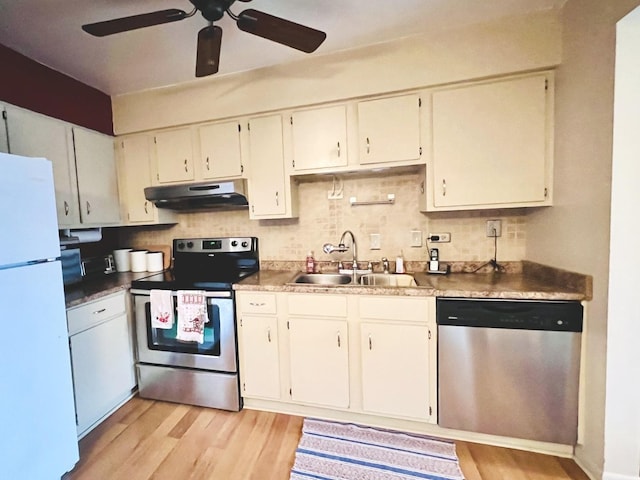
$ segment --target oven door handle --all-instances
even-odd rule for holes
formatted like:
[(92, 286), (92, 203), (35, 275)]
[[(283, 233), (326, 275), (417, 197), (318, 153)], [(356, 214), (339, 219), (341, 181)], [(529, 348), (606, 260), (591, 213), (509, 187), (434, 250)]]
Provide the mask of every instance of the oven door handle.
[[(225, 299), (232, 298), (232, 291), (201, 291), (206, 298), (218, 298)], [(137, 295), (150, 296), (150, 290), (135, 289), (131, 289), (130, 291), (132, 295)], [(172, 296), (177, 298), (177, 291), (172, 291)], [(197, 291), (195, 289), (190, 291)], [(184, 290), (189, 291), (191, 290)]]

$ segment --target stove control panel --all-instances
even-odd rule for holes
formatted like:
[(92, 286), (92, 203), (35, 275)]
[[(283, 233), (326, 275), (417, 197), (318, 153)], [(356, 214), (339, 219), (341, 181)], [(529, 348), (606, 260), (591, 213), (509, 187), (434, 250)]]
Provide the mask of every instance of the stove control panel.
[(184, 239), (175, 239), (173, 242), (175, 252), (188, 253), (207, 253), (220, 252), (224, 253), (239, 252), (251, 252), (257, 250), (257, 238), (253, 237), (223, 237), (221, 238), (206, 238)]

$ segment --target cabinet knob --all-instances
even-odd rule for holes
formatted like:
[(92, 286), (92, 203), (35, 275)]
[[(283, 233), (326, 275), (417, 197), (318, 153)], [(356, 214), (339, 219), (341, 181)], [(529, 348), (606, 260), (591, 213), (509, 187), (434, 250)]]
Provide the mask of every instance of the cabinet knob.
[(337, 145), (337, 156), (340, 157), (341, 155), (341, 150), (340, 143), (338, 140)]
[(370, 334), (369, 333), (368, 340), (369, 350), (372, 350), (372, 339)]
[(207, 157), (206, 160), (206, 167), (207, 171), (210, 171), (210, 164), (209, 157)]
[(91, 206), (89, 201), (86, 202), (86, 206), (87, 214), (89, 215), (91, 212)]
[(145, 201), (144, 204), (144, 208), (145, 214), (148, 214), (148, 201)]
[(366, 137), (366, 153), (369, 154), (370, 152), (370, 141), (369, 137)]
[(446, 179), (443, 179), (442, 182), (442, 195), (445, 196), (446, 196)]
[(338, 331), (337, 334), (337, 345), (339, 349), (341, 346), (341, 340), (340, 331)]
[(65, 199), (64, 204), (64, 210), (65, 216), (68, 216), (69, 214), (69, 205), (67, 201)]
[(184, 161), (184, 166), (185, 172), (188, 172), (188, 161), (186, 158)]
[(280, 192), (276, 191), (275, 196), (275, 200), (276, 206), (279, 206), (279, 193)]

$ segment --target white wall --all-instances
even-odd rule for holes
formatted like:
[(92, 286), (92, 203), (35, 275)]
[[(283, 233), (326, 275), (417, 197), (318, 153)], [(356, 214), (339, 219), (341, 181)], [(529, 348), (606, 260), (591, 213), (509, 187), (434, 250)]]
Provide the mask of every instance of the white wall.
[(640, 338), (640, 311), (637, 306), (638, 284), (632, 276), (640, 266), (640, 250), (637, 245), (640, 234), (640, 217), (637, 212), (640, 205), (640, 137), (638, 133), (638, 122), (640, 116), (640, 28), (640, 7), (618, 23), (616, 48), (614, 123), (611, 214), (611, 234), (609, 272), (609, 293), (607, 335), (608, 342), (605, 423), (604, 480), (639, 480), (640, 475), (640, 350), (637, 345)]
[(576, 448), (576, 460), (595, 478), (601, 478), (604, 460), (605, 391), (607, 339), (607, 302), (609, 273), (608, 262), (610, 213), (615, 31), (616, 22), (638, 4), (638, 0), (618, 0), (614, 2), (604, 2), (600, 0), (569, 0), (562, 11), (562, 63), (556, 75), (556, 125), (554, 206), (528, 216), (527, 258), (531, 260), (591, 275), (594, 282), (594, 297), (589, 309), (588, 330), (586, 337), (586, 369), (584, 417), (584, 442)]
[(311, 56), (295, 63), (220, 77), (211, 77), (171, 87), (119, 96), (112, 99), (114, 132), (121, 134), (237, 116), (356, 97), (499, 75), (514, 72), (547, 68), (557, 65), (560, 60), (560, 27), (557, 12), (550, 11), (441, 32), (410, 37), (401, 40), (324, 56)]

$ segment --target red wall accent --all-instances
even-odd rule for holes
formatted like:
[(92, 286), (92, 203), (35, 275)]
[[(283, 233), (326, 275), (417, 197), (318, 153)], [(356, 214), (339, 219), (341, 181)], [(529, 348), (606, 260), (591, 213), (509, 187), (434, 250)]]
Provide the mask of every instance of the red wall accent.
[(11, 104), (113, 136), (113, 124), (111, 98), (102, 92), (28, 58), (0, 44), (0, 99)]

